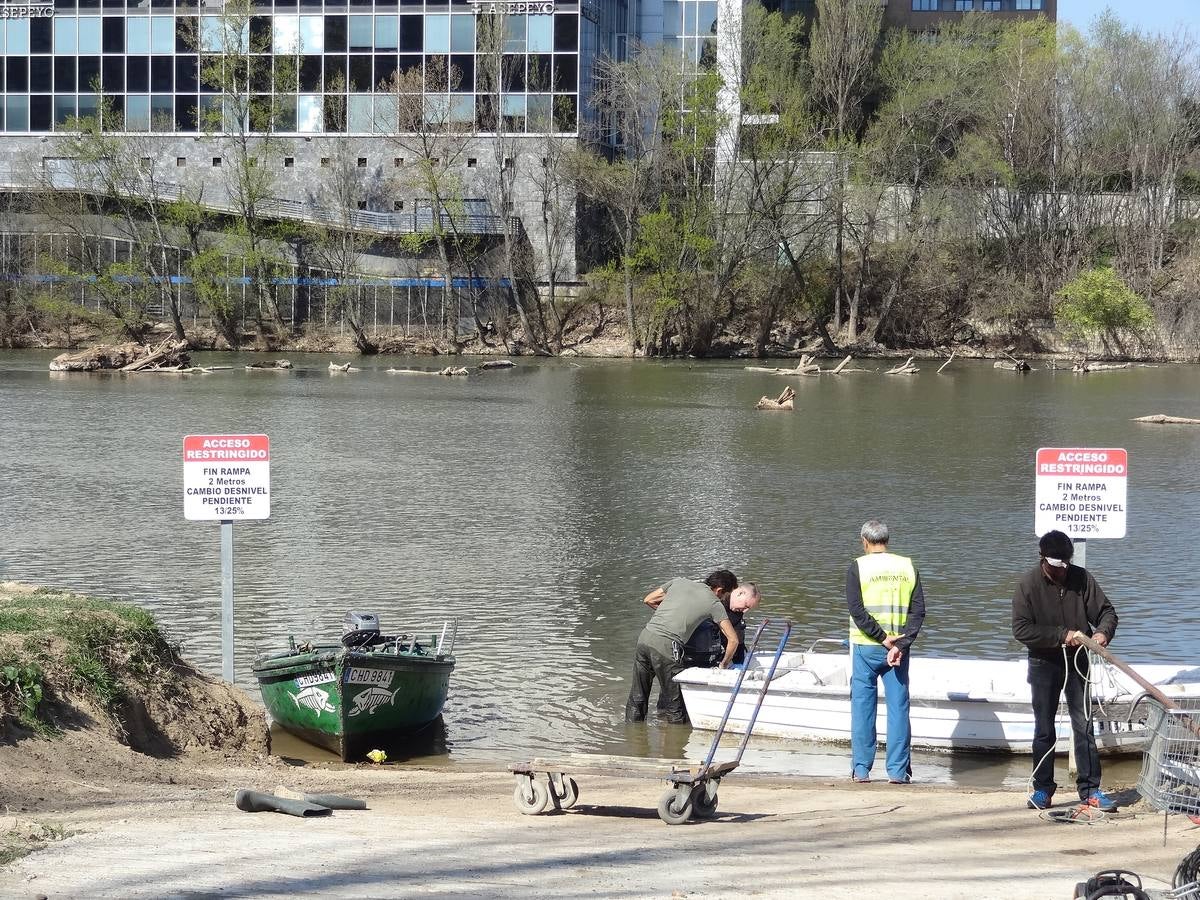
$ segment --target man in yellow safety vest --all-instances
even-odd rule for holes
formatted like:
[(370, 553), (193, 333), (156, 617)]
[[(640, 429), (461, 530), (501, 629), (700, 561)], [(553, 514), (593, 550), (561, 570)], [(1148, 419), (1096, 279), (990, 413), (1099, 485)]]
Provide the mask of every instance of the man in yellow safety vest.
[(909, 649), (920, 631), (925, 615), (925, 602), (919, 575), (910, 559), (888, 551), (889, 531), (885, 523), (871, 519), (862, 526), (860, 533), (864, 554), (851, 563), (847, 573), (846, 588), (851, 650), (852, 781), (867, 782), (875, 760), (877, 741), (876, 722), (879, 678), (883, 679), (887, 713), (886, 766), (891, 783), (911, 782), (911, 733), (909, 719)]

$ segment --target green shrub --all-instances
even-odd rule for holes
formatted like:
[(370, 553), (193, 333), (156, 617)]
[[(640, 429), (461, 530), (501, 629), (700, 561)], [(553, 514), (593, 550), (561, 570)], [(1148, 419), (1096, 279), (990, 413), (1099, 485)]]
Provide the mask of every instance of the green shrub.
[(1059, 301), (1055, 311), (1056, 316), (1070, 331), (1079, 336), (1100, 338), (1107, 348), (1110, 342), (1120, 345), (1120, 332), (1128, 332), (1139, 336), (1154, 324), (1153, 314), (1145, 300), (1129, 288), (1112, 267), (1099, 267), (1079, 274), (1056, 294)]

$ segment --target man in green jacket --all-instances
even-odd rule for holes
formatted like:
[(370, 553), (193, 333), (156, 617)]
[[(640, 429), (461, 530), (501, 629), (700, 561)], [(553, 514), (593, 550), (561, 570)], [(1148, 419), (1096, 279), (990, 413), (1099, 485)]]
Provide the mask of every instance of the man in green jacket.
[(1050, 808), (1055, 789), (1053, 756), (1057, 740), (1056, 721), (1060, 695), (1065, 692), (1075, 746), (1078, 790), (1081, 801), (1104, 811), (1116, 810), (1116, 803), (1101, 790), (1101, 768), (1087, 702), (1090, 669), (1088, 653), (1077, 640), (1080, 635), (1088, 636), (1104, 647), (1114, 638), (1118, 620), (1112, 605), (1089, 571), (1069, 563), (1073, 555), (1073, 543), (1067, 534), (1056, 530), (1045, 533), (1039, 541), (1040, 562), (1019, 582), (1012, 603), (1012, 631), (1015, 638), (1028, 647), (1028, 673), (1035, 723), (1033, 745), (1033, 791), (1028, 798), (1027, 807), (1040, 810)]
[(626, 722), (642, 722), (646, 716), (650, 689), (655, 679), (659, 682), (659, 714), (670, 723), (686, 723), (688, 719), (680, 688), (673, 678), (688, 665), (684, 655), (684, 648), (690, 635), (706, 620), (714, 621), (728, 641), (720, 667), (727, 669), (740, 644), (738, 633), (730, 622), (725, 604), (738, 584), (736, 577), (729, 570), (719, 570), (710, 574), (703, 584), (684, 578), (676, 578), (649, 593), (642, 602), (656, 611), (639, 636), (635, 654), (633, 681), (626, 708)]

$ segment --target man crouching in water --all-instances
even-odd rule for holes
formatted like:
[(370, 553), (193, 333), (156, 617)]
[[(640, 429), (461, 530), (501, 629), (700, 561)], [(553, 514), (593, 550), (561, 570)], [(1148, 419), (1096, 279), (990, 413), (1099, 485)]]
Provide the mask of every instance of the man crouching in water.
[(650, 688), (656, 678), (659, 683), (658, 711), (664, 720), (673, 723), (687, 723), (688, 719), (680, 687), (673, 678), (687, 666), (683, 649), (689, 637), (703, 621), (710, 620), (718, 625), (727, 642), (720, 668), (728, 668), (742, 642), (730, 620), (725, 604), (739, 583), (733, 573), (722, 569), (711, 573), (702, 584), (688, 579), (676, 578), (648, 594), (642, 601), (656, 611), (639, 636), (635, 653), (633, 681), (626, 708), (626, 722), (640, 722), (646, 718)]

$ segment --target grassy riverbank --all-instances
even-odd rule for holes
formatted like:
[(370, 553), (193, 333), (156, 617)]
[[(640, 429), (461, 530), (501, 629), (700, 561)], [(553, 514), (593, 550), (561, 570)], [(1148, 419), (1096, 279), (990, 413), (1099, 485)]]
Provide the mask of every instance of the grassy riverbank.
[(154, 756), (171, 756), (192, 747), (226, 752), (265, 751), (267, 740), (262, 713), (242, 693), (200, 674), (179, 658), (175, 648), (149, 612), (132, 605), (6, 582), (0, 584), (0, 740), (13, 744), (32, 737), (57, 738), (70, 731), (85, 732)]
[(217, 754), (226, 760), (260, 760), (270, 747), (263, 712), (238, 690), (200, 674), (178, 657), (175, 647), (150, 613), (136, 606), (3, 581), (0, 585), (0, 802), (7, 813), (0, 818), (0, 865), (68, 836), (70, 826), (29, 816), (41, 812), (48, 798), (71, 798), (82, 777), (101, 784), (93, 790), (106, 793), (129, 778), (149, 778), (159, 761)]
[(85, 703), (90, 709), (113, 717), (118, 714), (120, 701), (131, 694), (131, 689), (159, 676), (176, 662), (175, 654), (149, 613), (137, 607), (5, 583), (0, 586), (0, 698), (4, 729), (22, 730), (45, 737), (58, 734), (66, 724), (72, 703)]

